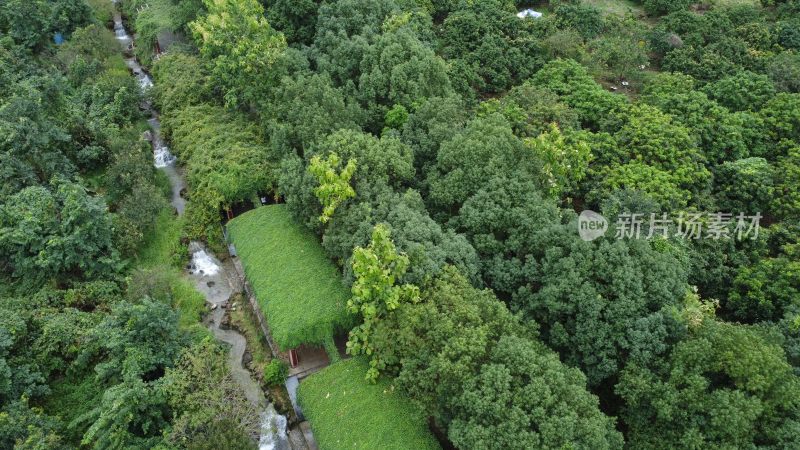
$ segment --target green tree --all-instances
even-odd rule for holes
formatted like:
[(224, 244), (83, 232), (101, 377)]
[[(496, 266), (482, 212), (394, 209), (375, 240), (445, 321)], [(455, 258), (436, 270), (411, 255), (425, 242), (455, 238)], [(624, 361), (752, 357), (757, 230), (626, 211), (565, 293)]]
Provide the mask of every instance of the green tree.
[(436, 167), (427, 177), (431, 188), (430, 201), (444, 212), (454, 212), (468, 199), (495, 177), (502, 176), (508, 177), (513, 173), (540, 183), (544, 186), (545, 180), (542, 170), (542, 162), (516, 137), (507, 121), (497, 113), (486, 117), (473, 119), (464, 131), (441, 145), (438, 155)]
[(81, 440), (81, 445), (97, 448), (152, 448), (164, 442), (161, 430), (167, 428), (170, 416), (165, 394), (158, 384), (145, 382), (139, 379), (134, 379), (112, 386), (104, 392), (100, 403), (80, 420), (88, 420), (92, 423)]
[(140, 182), (133, 187), (129, 195), (120, 202), (118, 214), (131, 222), (140, 232), (145, 233), (152, 231), (155, 226), (159, 213), (168, 207), (163, 195), (154, 184), (146, 182)]
[(615, 81), (632, 80), (638, 80), (642, 78), (643, 68), (650, 65), (649, 56), (651, 49), (646, 38), (648, 30), (630, 16), (619, 18), (615, 15), (610, 15), (604, 19), (605, 31), (602, 36), (590, 42), (588, 46), (591, 52), (591, 58), (607, 79), (611, 79)]
[(498, 112), (504, 116), (511, 125), (516, 135), (522, 138), (535, 137), (551, 129), (551, 124), (556, 124), (560, 130), (566, 131), (579, 128), (578, 113), (573, 110), (557, 95), (530, 82), (526, 82), (521, 85), (514, 87), (498, 101), (490, 100), (482, 102), (478, 109), (478, 115), (487, 115), (493, 112)]
[(556, 124), (551, 124), (549, 130), (534, 138), (529, 138), (524, 141), (525, 146), (543, 163), (543, 171), (547, 179), (548, 194), (555, 198), (559, 198), (563, 195), (576, 192), (579, 184), (587, 174), (589, 164), (593, 158), (589, 143), (580, 138), (580, 134), (568, 135), (563, 134)]
[(63, 428), (56, 418), (46, 415), (42, 409), (31, 405), (25, 398), (19, 401), (7, 402), (0, 414), (0, 444), (5, 448), (39, 450), (65, 450), (70, 447), (65, 444), (60, 433)]
[(150, 183), (155, 177), (153, 163), (152, 149), (148, 142), (144, 141), (136, 142), (134, 136), (128, 135), (123, 135), (116, 139), (109, 145), (111, 154), (107, 160), (104, 186), (107, 199), (110, 205), (117, 205), (125, 199), (137, 185)]
[[(92, 345), (85, 345), (79, 360), (81, 364), (86, 364), (99, 355), (103, 358), (94, 368), (99, 381), (112, 381), (151, 380), (162, 376), (166, 368), (174, 363), (180, 352), (181, 336), (177, 326), (177, 314), (169, 305), (145, 298), (139, 303), (121, 302), (113, 306), (112, 311), (91, 333)], [(145, 386), (134, 383), (131, 388), (147, 390)], [(120, 390), (119, 394), (128, 395)]]
[(384, 120), (384, 132), (391, 130), (398, 130), (402, 128), (404, 124), (408, 121), (409, 115), (408, 109), (401, 104), (395, 104), (392, 108), (387, 111)]
[(336, 86), (348, 87), (349, 92), (353, 92), (361, 74), (360, 65), (371, 44), (378, 39), (383, 24), (388, 17), (397, 10), (396, 2), (389, 0), (345, 0), (333, 2), (323, 2), (319, 8), (316, 33), (314, 39), (312, 58), (317, 64), (320, 73), (328, 73)]
[(522, 324), (489, 290), (476, 289), (453, 268), (447, 268), (421, 291), (422, 302), (404, 304), (376, 328), (374, 341), (384, 354), (387, 366), (398, 373), (396, 384), (433, 415), (440, 427), (447, 429), (449, 439), (461, 448), (527, 448), (531, 445), (543, 448), (579, 447), (618, 448), (622, 445), (621, 435), (613, 430), (613, 422), (599, 411), (596, 398), (585, 390), (585, 379), (579, 371), (562, 365), (554, 354), (535, 339), (535, 324)]
[(603, 18), (600, 10), (591, 5), (584, 4), (581, 2), (558, 2), (556, 8), (554, 9), (556, 25), (560, 28), (570, 28), (575, 30), (585, 38), (590, 39), (597, 36), (603, 30)]
[(276, 181), (275, 168), (268, 156), (270, 151), (256, 125), (239, 114), (229, 112), (222, 108), (205, 104), (185, 108), (165, 118), (161, 124), (172, 139), (172, 148), (187, 166), (186, 177), (190, 190), (190, 202), (187, 206), (187, 233), (192, 238), (218, 240), (217, 229), (220, 209), (229, 207), (233, 203), (251, 200), (255, 194), (272, 191)]
[(638, 448), (688, 447), (695, 448), (739, 448), (759, 446), (794, 447), (798, 445), (798, 434), (794, 432), (798, 418), (798, 381), (779, 346), (765, 341), (759, 331), (741, 325), (718, 322), (711, 318), (688, 322), (691, 336), (676, 346), (668, 358), (663, 369), (655, 370), (634, 364), (624, 371), (616, 391), (625, 401), (622, 415), (630, 430), (628, 434), (629, 445)]
[[(109, 58), (118, 54), (119, 50), (119, 42), (115, 39), (113, 34), (109, 30), (98, 24), (91, 24), (82, 28), (76, 29), (68, 41), (64, 43), (59, 47), (58, 54), (59, 60), (69, 68), (80, 60), (85, 62), (92, 61), (103, 63)], [(75, 84), (80, 86), (80, 82)]]
[(749, 323), (761, 321), (779, 322), (788, 311), (800, 306), (800, 262), (782, 257), (778, 258), (764, 258), (754, 265), (741, 267), (734, 280), (731, 292), (725, 305), (726, 310), (730, 311), (736, 319)]
[(375, 381), (385, 367), (385, 363), (378, 348), (376, 348), (372, 340), (375, 327), (403, 303), (419, 301), (419, 288), (409, 284), (396, 285), (398, 278), (402, 276), (408, 268), (409, 260), (405, 254), (399, 254), (391, 240), (390, 231), (385, 225), (379, 224), (374, 228), (371, 242), (367, 248), (358, 247), (354, 250), (353, 267), (355, 278), (352, 288), (352, 296), (347, 305), (349, 311), (360, 314), (363, 320), (362, 324), (351, 330), (347, 344), (347, 352), (354, 355), (366, 354), (371, 356), (370, 367), (366, 375), (366, 380)]
[(414, 304), (404, 304), (377, 326), (374, 334), (373, 341), (382, 354), (388, 371), (398, 374), (397, 384), (434, 416), (440, 425), (446, 426), (449, 420), (447, 404), (460, 394), (465, 383), (474, 378), (487, 353), (504, 335), (530, 337), (536, 337), (535, 323), (523, 324), (488, 290), (475, 289), (465, 278), (452, 268), (448, 268), (421, 291), (421, 302)]
[(33, 50), (39, 49), (47, 38), (50, 30), (50, 5), (42, 0), (9, 0), (0, 5), (0, 29), (18, 44)]
[(442, 25), (441, 34), (442, 56), (454, 65), (451, 77), (455, 85), (459, 85), (482, 92), (501, 92), (533, 75), (542, 64), (544, 59), (544, 51), (527, 21), (520, 20), (514, 15), (515, 9), (513, 3), (500, 0), (474, 2), (462, 2), (457, 10), (448, 15)]
[(50, 19), (50, 26), (53, 31), (63, 33), (67, 35), (71, 34), (76, 28), (86, 25), (91, 21), (92, 15), (92, 10), (85, 0), (61, 0), (53, 2)]
[(643, 5), (648, 14), (655, 16), (661, 16), (673, 12), (687, 9), (690, 4), (690, 0), (679, 0), (675, 1), (665, 0), (641, 0)]
[(519, 177), (502, 178), (498, 177), (493, 179), (466, 201), (459, 211), (458, 215), (451, 220), (450, 225), (457, 231), (465, 234), (478, 253), (482, 277), (485, 283), (501, 296), (511, 295), (526, 284), (528, 274), (537, 271), (537, 262), (529, 256), (529, 250), (540, 245), (541, 235), (560, 222), (560, 215), (554, 200), (545, 199), (534, 183)]
[[(2, 299), (0, 323), (0, 401), (4, 405), (23, 399), (38, 400), (50, 392), (45, 378), (48, 374), (43, 371), (47, 367), (40, 367), (35, 359), (37, 355), (31, 354), (30, 349), (37, 331), (31, 312), (24, 309), (26, 304), (14, 299)], [(8, 436), (0, 436), (0, 441), (8, 439)]]
[[(697, 143), (709, 164), (719, 164), (723, 162), (748, 156), (747, 142), (741, 131), (745, 126), (740, 115), (733, 114), (710, 99), (703, 93), (692, 89), (690, 84), (694, 81), (689, 77), (669, 74), (656, 76), (644, 91), (645, 101), (671, 116), (674, 121), (684, 127), (697, 139)], [(683, 82), (689, 83), (689, 87), (675, 85)]]
[(691, 45), (687, 45), (671, 51), (665, 56), (662, 64), (664, 69), (671, 72), (681, 72), (703, 81), (715, 81), (725, 77), (730, 76), (742, 69), (729, 59), (710, 49), (695, 47)]
[(464, 384), (462, 393), (453, 400), (453, 418), (448, 431), (449, 439), (460, 448), (512, 449), (539, 448), (579, 448), (608, 449), (621, 448), (623, 442), (622, 435), (615, 430), (613, 420), (599, 411), (597, 398), (586, 391), (584, 375), (577, 369), (564, 366), (556, 355), (537, 342), (514, 336), (502, 336), (478, 374)]
[(112, 244), (112, 222), (106, 206), (100, 198), (91, 197), (81, 185), (62, 180), (54, 180), (52, 191), (38, 186), (27, 188), (9, 198), (0, 210), (0, 255), (7, 270), (16, 278), (22, 278), (31, 283), (41, 282), (50, 279), (62, 282), (69, 278), (83, 278), (90, 279), (106, 276), (116, 270), (117, 256)]
[(375, 190), (369, 187), (384, 185), (397, 189), (411, 182), (414, 176), (413, 157), (410, 148), (395, 137), (389, 136), (377, 138), (367, 133), (349, 130), (340, 130), (329, 135), (307, 154), (307, 158), (312, 158), (317, 155), (328, 155), (335, 153), (340, 157), (342, 161), (354, 159), (358, 162), (353, 178), (353, 185), (357, 193), (364, 191), (366, 193)]
[(755, 267), (759, 261), (768, 256), (769, 252), (767, 234), (762, 232), (757, 240), (719, 239), (701, 239), (696, 241), (687, 250), (690, 264), (689, 279), (690, 284), (698, 287), (699, 292), (703, 297), (724, 300), (728, 298), (734, 282), (740, 270), (744, 267)]
[(599, 183), (588, 193), (587, 198), (594, 204), (602, 204), (604, 200), (609, 200), (619, 191), (637, 192), (654, 200), (660, 209), (670, 211), (677, 211), (685, 208), (692, 198), (691, 192), (680, 186), (679, 181), (674, 174), (638, 161), (633, 161), (625, 164), (601, 167), (593, 174), (593, 178), (598, 179)]
[(318, 154), (311, 159), (308, 169), (318, 180), (319, 186), (313, 190), (323, 207), (323, 212), (319, 218), (321, 222), (326, 223), (331, 219), (336, 208), (344, 201), (355, 196), (355, 192), (349, 182), (357, 168), (357, 160), (349, 159), (344, 167), (341, 167), (341, 160), (335, 152), (328, 154), (327, 159), (322, 159)]
[(512, 306), (543, 325), (543, 340), (559, 352), (566, 363), (579, 367), (585, 372), (591, 386), (599, 386), (612, 381), (619, 371), (632, 361), (649, 362), (666, 353), (679, 336), (668, 310), (682, 301), (687, 288), (687, 264), (680, 249), (666, 241), (655, 244), (643, 239), (599, 239), (591, 243), (581, 240), (575, 231), (577, 225), (574, 219), (569, 226), (553, 227), (538, 238), (535, 245), (528, 248), (528, 258), (536, 261), (536, 272), (531, 271), (524, 284), (513, 293)]
[(765, 104), (764, 108), (759, 113), (765, 122), (769, 136), (776, 142), (785, 139), (800, 143), (800, 93), (794, 94), (780, 93)]
[(76, 171), (75, 164), (69, 159), (71, 139), (63, 123), (53, 118), (59, 115), (58, 107), (65, 104), (64, 92), (58, 87), (58, 79), (54, 77), (39, 77), (31, 76), (8, 88), (9, 94), (0, 105), (0, 134), (5, 137), (0, 144), (0, 158), (5, 168), (0, 175), (0, 196), (7, 196), (18, 192), (26, 187), (46, 183), (54, 176), (69, 176)]
[(652, 107), (645, 105), (636, 105), (630, 113), (626, 122), (615, 136), (621, 151), (627, 152), (627, 156), (621, 153), (618, 162), (625, 163), (631, 160), (643, 163), (671, 173), (679, 187), (692, 193), (696, 196), (704, 194), (710, 186), (711, 176), (709, 172), (704, 166), (706, 159), (687, 128), (675, 122), (673, 118)]
[(759, 213), (763, 214), (770, 209), (770, 204), (774, 199), (774, 186), (775, 170), (764, 158), (747, 158), (741, 160), (725, 162), (717, 169), (715, 190), (717, 198), (717, 204), (721, 211), (736, 213), (743, 212), (752, 214)]
[(284, 77), (280, 87), (273, 100), (263, 111), (273, 153), (276, 160), (294, 152), (302, 157), (329, 134), (343, 129), (359, 131), (362, 113), (355, 99), (346, 96), (340, 88), (334, 87), (330, 77), (325, 73), (308, 76)]
[(223, 90), (226, 103), (232, 106), (243, 104), (256, 104), (264, 93), (269, 93), (277, 84), (280, 79), (280, 59), (286, 47), (286, 40), (282, 34), (272, 29), (264, 16), (264, 9), (257, 0), (204, 0), (208, 13), (190, 24), (203, 56), (211, 63), (213, 82)]
[(734, 111), (742, 111), (746, 110), (757, 111), (771, 98), (776, 94), (775, 86), (768, 76), (747, 71), (743, 71), (734, 75), (726, 77), (705, 86), (703, 90), (708, 96), (722, 105)]
[(169, 52), (159, 57), (153, 65), (153, 72), (155, 83), (153, 89), (153, 96), (157, 105), (162, 113), (169, 114), (184, 107), (199, 105), (206, 99), (210, 97), (209, 75), (206, 68), (200, 59), (196, 56), (178, 52)]
[[(220, 435), (225, 436), (230, 440), (225, 448), (244, 449), (254, 449), (254, 439), (258, 436), (260, 429), (259, 413), (255, 405), (250, 402), (242, 389), (233, 378), (227, 360), (227, 350), (211, 339), (207, 338), (183, 350), (174, 367), (168, 369), (163, 379), (168, 403), (175, 413), (169, 437), (169, 441), (177, 445), (186, 445), (190, 448), (210, 448), (203, 446), (202, 442), (218, 439)], [(228, 428), (227, 433), (220, 428)]]
[(451, 138), (464, 128), (470, 117), (469, 113), (462, 99), (457, 94), (446, 97), (432, 97), (427, 99), (411, 113), (403, 128), (402, 139), (412, 148), (414, 156), (414, 164), (419, 174), (426, 174), (435, 162), (440, 145)]
[(368, 112), (371, 128), (377, 131), (383, 128), (384, 117), (391, 107), (397, 104), (409, 108), (429, 97), (438, 96), (446, 96), (452, 92), (446, 69), (445, 62), (415, 36), (410, 30), (401, 29), (395, 32), (385, 33), (365, 52), (360, 65), (361, 74), (358, 80), (358, 97)]
[(622, 112), (626, 112), (629, 106), (625, 97), (606, 91), (589, 73), (586, 67), (571, 59), (559, 59), (548, 62), (531, 80), (531, 84), (541, 88), (545, 88), (560, 96), (578, 115), (579, 120), (584, 127), (596, 131), (601, 129), (611, 132), (617, 129), (611, 130), (604, 123), (609, 117), (613, 117)]
[(408, 270), (401, 278), (401, 282), (420, 285), (435, 276), (448, 264), (456, 266), (473, 282), (480, 284), (479, 263), (475, 251), (465, 237), (438, 223), (429, 216), (421, 196), (418, 192), (410, 189), (399, 194), (385, 188), (377, 192), (372, 192), (368, 197), (347, 203), (325, 230), (323, 237), (323, 245), (327, 252), (344, 266), (345, 280), (349, 282), (353, 279), (352, 262), (353, 248), (368, 245), (374, 224), (385, 223), (392, 229), (392, 238), (399, 251), (406, 253), (410, 262)]
[(794, 93), (800, 93), (800, 63), (800, 55), (796, 52), (783, 52), (773, 57), (767, 68), (768, 74), (779, 91)]
[(266, 14), (269, 21), (276, 29), (284, 34), (289, 43), (311, 44), (314, 38), (319, 5), (320, 2), (313, 0), (277, 0), (267, 4), (266, 9)]
[(800, 218), (800, 172), (800, 146), (786, 142), (787, 145), (792, 145), (787, 152), (786, 156), (780, 158), (777, 163), (775, 173), (775, 189), (776, 195), (773, 201), (772, 211), (779, 217), (786, 220), (790, 220)]

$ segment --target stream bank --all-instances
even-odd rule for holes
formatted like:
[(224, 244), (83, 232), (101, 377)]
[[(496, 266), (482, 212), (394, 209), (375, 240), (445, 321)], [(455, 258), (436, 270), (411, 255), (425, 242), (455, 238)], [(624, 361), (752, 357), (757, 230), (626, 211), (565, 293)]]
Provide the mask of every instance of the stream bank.
[(263, 387), (266, 391), (267, 398), (275, 407), (279, 413), (286, 416), (290, 427), (296, 425), (299, 421), (285, 386), (267, 386), (263, 378), (264, 370), (271, 360), (277, 357), (272, 352), (260, 328), (256, 317), (251, 305), (243, 295), (236, 293), (232, 299), (231, 307), (227, 309), (223, 321), (223, 326), (228, 324), (246, 338), (247, 344), (243, 364), (249, 369), (254, 378), (261, 381)]
[[(230, 261), (223, 263), (201, 243), (192, 241), (189, 245), (191, 260), (184, 275), (192, 280), (197, 290), (204, 295), (211, 310), (204, 322), (216, 338), (230, 346), (228, 361), (232, 377), (242, 388), (247, 399), (261, 411), (261, 426), (258, 445), (259, 450), (299, 450), (305, 447), (290, 444), (287, 431), (287, 418), (277, 413), (274, 406), (266, 398), (260, 385), (243, 365), (242, 361), (246, 350), (247, 342), (244, 336), (235, 330), (222, 326), (223, 316), (230, 300), (236, 292), (237, 278), (235, 269)], [(175, 158), (161, 136), (158, 113), (149, 103), (142, 106), (150, 115), (149, 123), (151, 130), (148, 136), (153, 146), (154, 166), (165, 172), (170, 182), (172, 194), (170, 200), (178, 215), (182, 215), (185, 208), (185, 200), (182, 195), (186, 188), (185, 180)], [(139, 83), (144, 93), (153, 86), (153, 81), (132, 54), (134, 41), (125, 28), (119, 11), (114, 12), (114, 32), (122, 47), (126, 65)]]

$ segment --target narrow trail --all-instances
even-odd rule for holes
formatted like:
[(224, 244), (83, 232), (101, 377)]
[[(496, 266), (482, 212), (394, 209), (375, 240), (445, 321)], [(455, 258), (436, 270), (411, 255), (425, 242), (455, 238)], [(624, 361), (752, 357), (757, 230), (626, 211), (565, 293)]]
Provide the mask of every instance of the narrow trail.
[[(185, 275), (192, 280), (198, 291), (204, 295), (208, 304), (213, 308), (207, 320), (208, 326), (216, 338), (230, 345), (228, 361), (233, 379), (241, 386), (247, 399), (262, 412), (259, 450), (289, 450), (290, 446), (287, 434), (287, 419), (276, 412), (274, 406), (268, 402), (259, 384), (242, 364), (243, 356), (246, 350), (246, 338), (233, 329), (221, 329), (223, 316), (238, 283), (238, 278), (232, 263), (222, 263), (200, 242), (193, 241), (189, 245), (191, 260)], [(147, 109), (151, 116), (148, 122), (151, 128), (150, 136), (153, 147), (154, 166), (163, 171), (168, 176), (172, 189), (171, 204), (180, 216), (184, 213), (186, 203), (182, 195), (187, 186), (181, 170), (177, 165), (177, 158), (172, 155), (161, 134), (158, 113), (149, 103)], [(125, 56), (126, 64), (136, 78), (143, 92), (153, 87), (153, 81), (134, 57)], [(131, 53), (134, 42), (125, 29), (120, 12), (116, 11), (114, 15), (114, 32), (123, 48), (124, 54)]]

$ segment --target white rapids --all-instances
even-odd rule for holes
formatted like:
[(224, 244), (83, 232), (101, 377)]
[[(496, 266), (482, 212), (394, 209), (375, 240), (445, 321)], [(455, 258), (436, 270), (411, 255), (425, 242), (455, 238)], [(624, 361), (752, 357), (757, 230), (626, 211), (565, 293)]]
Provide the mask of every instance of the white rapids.
[(169, 148), (165, 145), (159, 145), (154, 147), (154, 166), (157, 168), (164, 168), (173, 164), (176, 162), (176, 157), (170, 152)]
[[(246, 348), (246, 339), (237, 330), (220, 328), (223, 311), (231, 296), (232, 292), (228, 279), (229, 268), (226, 267), (198, 242), (190, 242), (191, 261), (188, 274), (195, 282), (196, 287), (214, 307), (210, 328), (217, 338), (230, 345), (229, 362), (233, 377), (242, 388), (247, 399), (261, 409), (259, 439), (259, 450), (288, 450), (290, 446), (287, 435), (287, 418), (277, 412), (272, 404), (267, 401), (259, 385), (242, 365), (242, 358)], [(181, 195), (185, 185), (185, 180), (176, 166), (177, 158), (172, 154), (160, 135), (160, 125), (156, 111), (152, 109), (148, 103), (147, 108), (153, 115), (148, 121), (152, 130), (152, 137), (154, 166), (167, 173), (172, 189), (172, 204), (179, 215), (183, 213), (185, 202)], [(144, 70), (134, 56), (125, 59), (126, 64), (136, 78), (144, 94), (153, 86), (153, 80)], [(135, 42), (125, 29), (120, 14), (116, 13), (114, 17), (114, 31), (125, 52), (131, 54)]]
[(201, 275), (213, 276), (220, 272), (220, 267), (216, 262), (212, 256), (207, 253), (203, 248), (194, 252), (192, 255), (191, 265), (194, 271)]
[(261, 429), (261, 433), (259, 441), (259, 450), (283, 450), (287, 448), (287, 418), (277, 413), (273, 405), (270, 404), (264, 413), (262, 418)]

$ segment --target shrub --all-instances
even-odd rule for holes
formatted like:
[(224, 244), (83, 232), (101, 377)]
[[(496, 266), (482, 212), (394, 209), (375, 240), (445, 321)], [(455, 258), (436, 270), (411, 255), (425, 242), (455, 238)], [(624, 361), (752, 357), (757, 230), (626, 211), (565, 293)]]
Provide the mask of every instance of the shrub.
[(645, 0), (642, 2), (645, 10), (650, 16), (659, 16), (678, 11), (687, 9), (692, 2), (689, 0)]
[(285, 362), (277, 358), (273, 358), (264, 368), (264, 382), (269, 386), (277, 386), (283, 384), (288, 374), (288, 367)]

